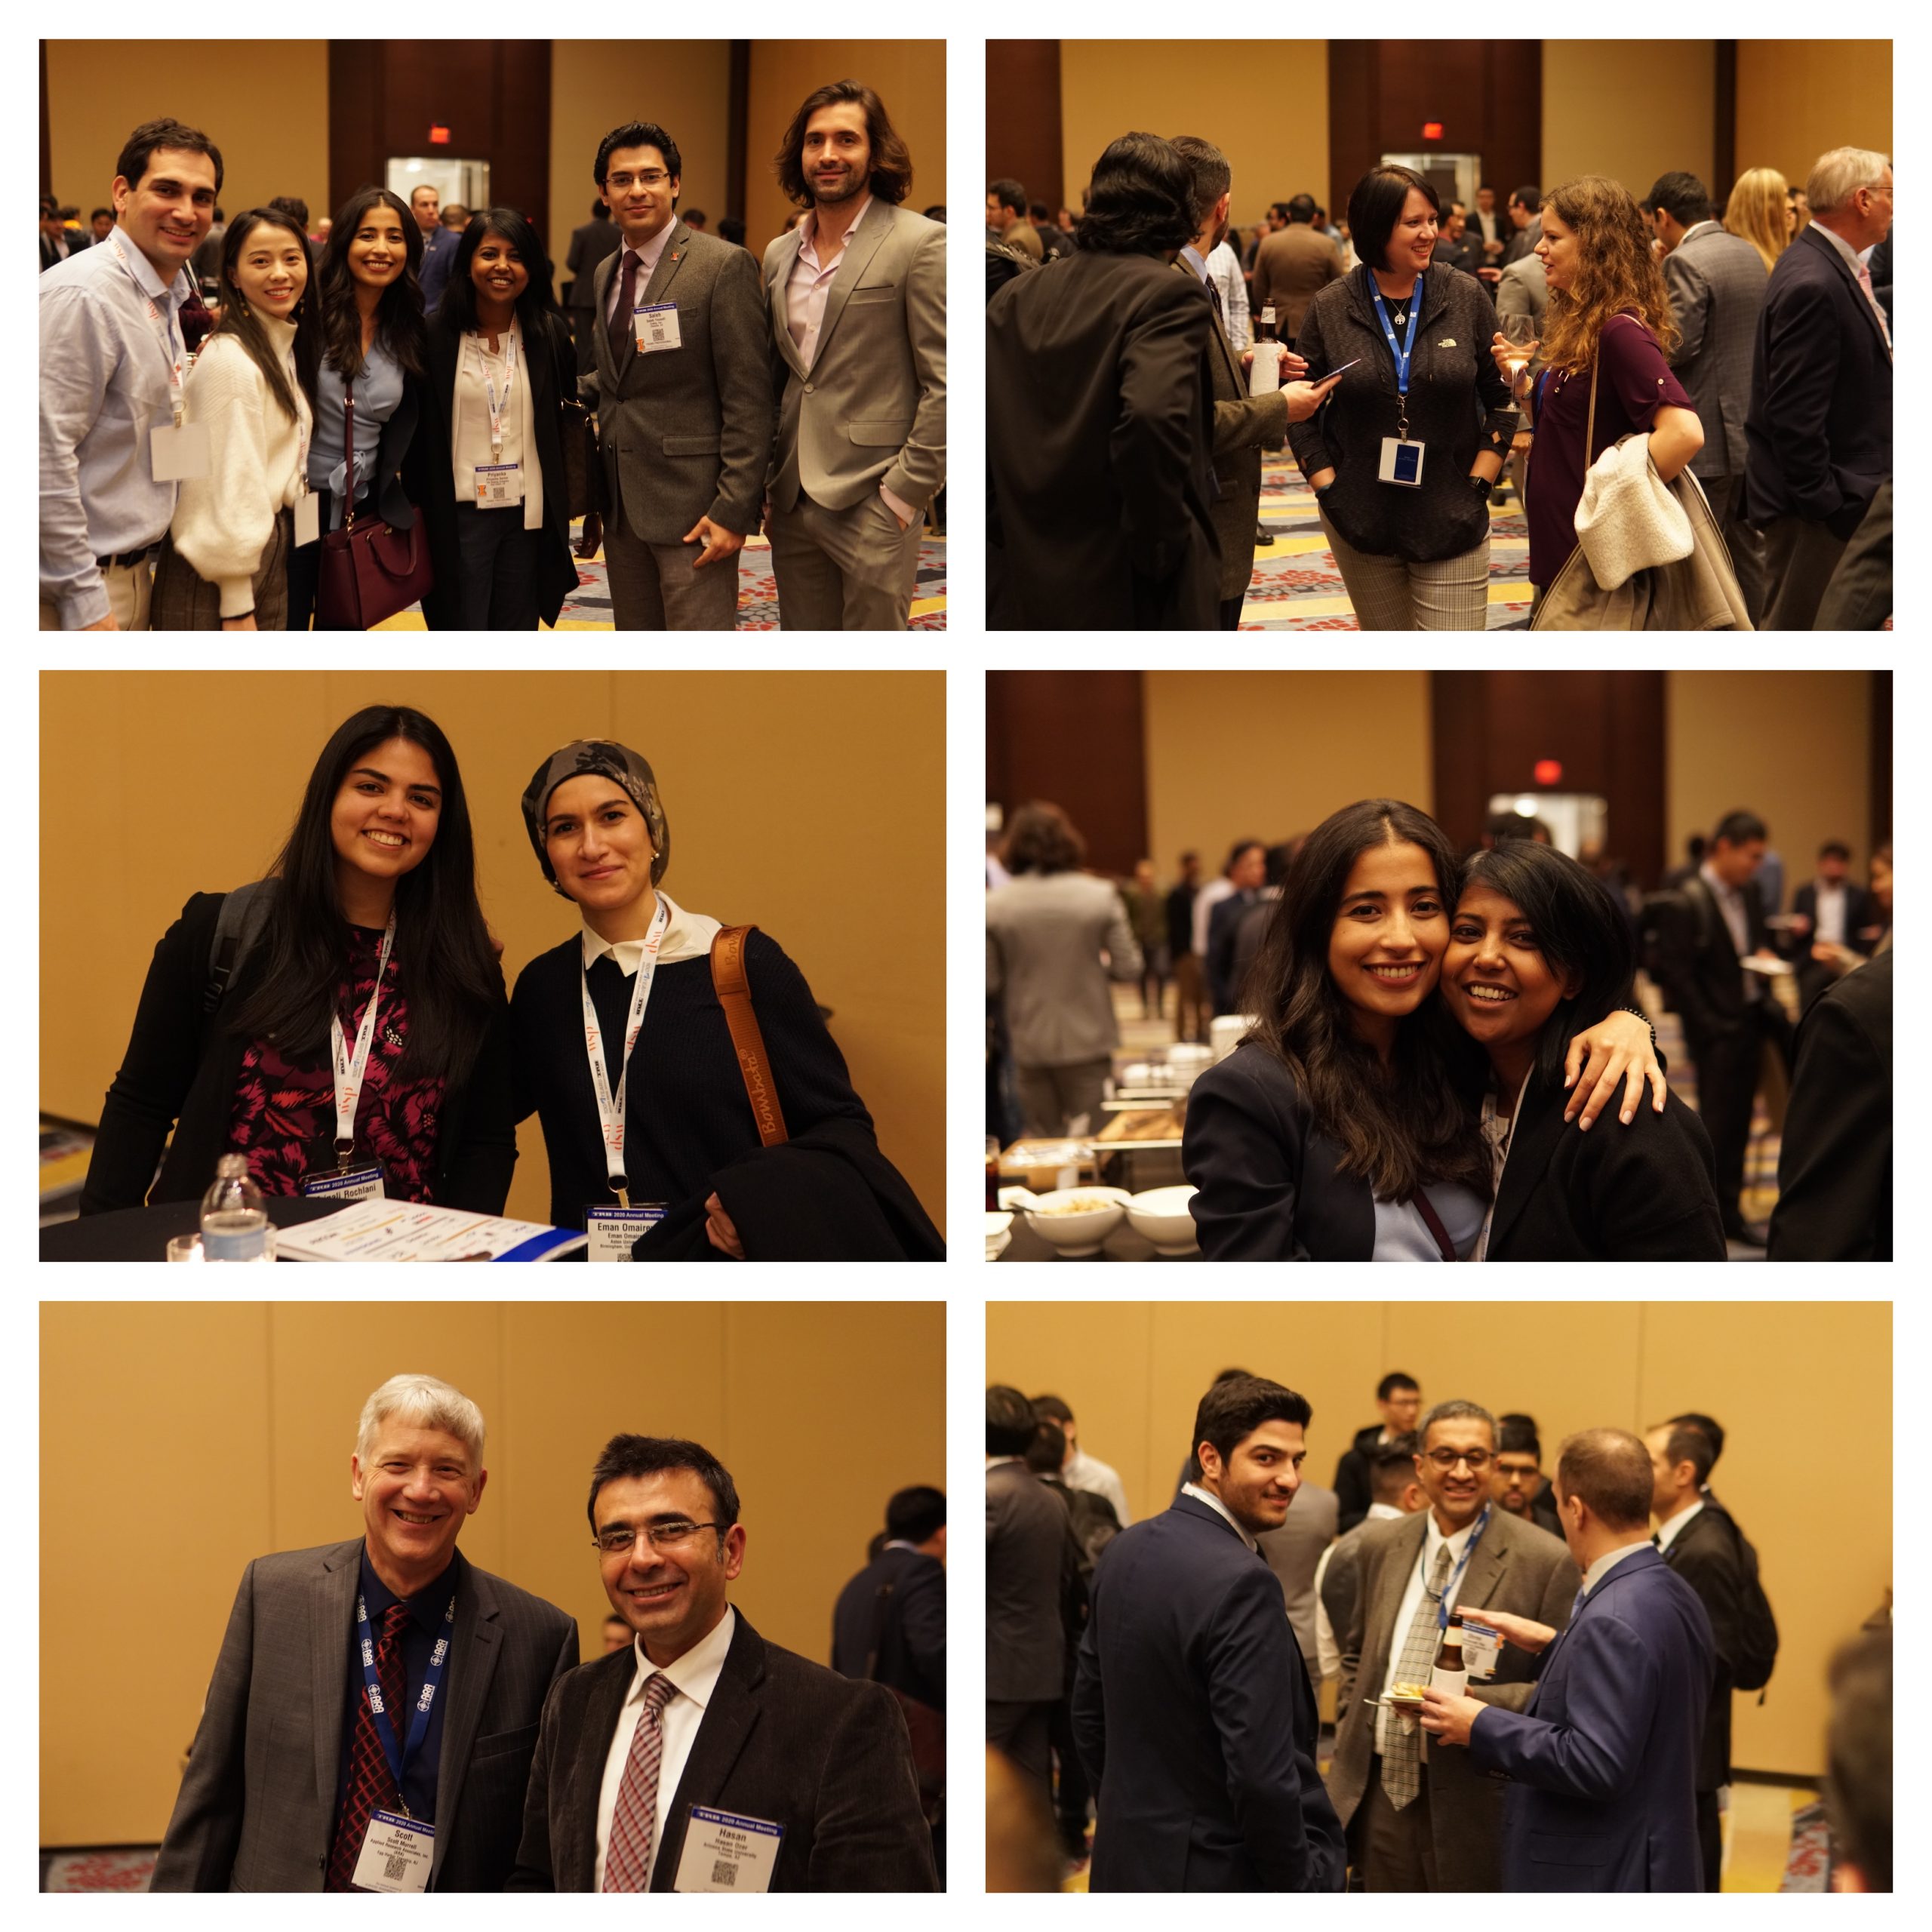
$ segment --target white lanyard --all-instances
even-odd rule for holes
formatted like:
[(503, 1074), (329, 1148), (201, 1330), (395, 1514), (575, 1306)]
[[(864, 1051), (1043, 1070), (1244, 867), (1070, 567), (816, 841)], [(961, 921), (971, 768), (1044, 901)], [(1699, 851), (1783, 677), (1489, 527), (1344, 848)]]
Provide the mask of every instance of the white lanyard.
[(606, 1155), (608, 1183), (621, 1206), (629, 1208), (628, 1180), (624, 1167), (625, 1108), (629, 1056), (638, 1036), (653, 985), (660, 945), (670, 916), (669, 903), (660, 894), (636, 974), (614, 1096), (612, 1091), (601, 1037), (601, 1026), (588, 985), (588, 967), (582, 968), (581, 996), (589, 1069)]
[(331, 1012), (331, 1038), (336, 1106), (336, 1149), (339, 1167), (346, 1169), (354, 1143), (354, 1125), (357, 1103), (371, 1046), (384, 972), (389, 957), (395, 929), (393, 911), (385, 930), (376, 972), (376, 983), (365, 1008), (358, 1030), (352, 1060), (346, 1057), (345, 1038), (339, 1015)]
[(500, 403), (485, 359), (481, 330), (474, 338), (477, 348), (480, 376), (486, 390), (493, 462), (500, 462), (504, 439), (504, 424), (514, 386), (517, 334), (514, 322), (503, 343), (504, 385)]
[(165, 352), (171, 359), (170, 381), (173, 423), (177, 429), (183, 426), (186, 411), (183, 386), (184, 360), (175, 354), (176, 325), (160, 309), (139, 281), (116, 230), (110, 230), (109, 242), (122, 266), (127, 269), (143, 300), (148, 320), (161, 328), (166, 339)]

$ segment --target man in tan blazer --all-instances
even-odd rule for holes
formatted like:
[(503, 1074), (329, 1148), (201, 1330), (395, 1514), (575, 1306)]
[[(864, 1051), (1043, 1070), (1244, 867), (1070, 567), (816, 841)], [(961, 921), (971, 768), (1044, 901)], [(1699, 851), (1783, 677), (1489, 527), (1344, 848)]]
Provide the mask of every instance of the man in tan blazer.
[[(1366, 1526), (1361, 1540), (1361, 1588), (1350, 1629), (1340, 1635), (1342, 1654), (1336, 1753), (1328, 1780), (1331, 1794), (1369, 1890), (1492, 1891), (1500, 1890), (1503, 1785), (1474, 1768), (1467, 1752), (1432, 1749), (1417, 1723), (1377, 1706), (1394, 1681), (1427, 1679), (1442, 1621), (1451, 1611), (1509, 1612), (1560, 1629), (1567, 1623), (1582, 1579), (1565, 1544), (1533, 1524), (1494, 1506), (1490, 1497), (1497, 1432), (1493, 1416), (1473, 1402), (1438, 1403), (1423, 1417), (1416, 1466), (1429, 1507), (1409, 1517)], [(1520, 1711), (1533, 1691), (1537, 1657), (1515, 1645), (1503, 1647), (1493, 1682), (1472, 1681), (1471, 1696)]]
[(1292, 344), (1315, 294), (1345, 272), (1341, 256), (1334, 242), (1312, 226), (1316, 208), (1311, 197), (1302, 193), (1287, 202), (1287, 225), (1263, 238), (1257, 251), (1252, 281), (1251, 312), (1257, 321), (1266, 306), (1275, 308), (1278, 339)]
[(595, 341), (595, 370), (581, 390), (597, 414), (609, 505), (605, 537), (615, 625), (619, 629), (733, 630), (737, 626), (738, 556), (746, 536), (757, 529), (772, 421), (771, 377), (756, 269), (746, 251), (692, 229), (675, 216), (681, 162), (674, 139), (655, 124), (633, 122), (612, 131), (600, 143), (594, 174), (622, 236), (621, 246), (596, 266), (587, 323)]
[(795, 115), (780, 152), (780, 183), (808, 213), (767, 248), (762, 267), (779, 404), (766, 506), (782, 627), (791, 629), (902, 629), (906, 628), (926, 509), (945, 479), (945, 228), (898, 206), (913, 177), (910, 156), (872, 89), (849, 79), (818, 88)]

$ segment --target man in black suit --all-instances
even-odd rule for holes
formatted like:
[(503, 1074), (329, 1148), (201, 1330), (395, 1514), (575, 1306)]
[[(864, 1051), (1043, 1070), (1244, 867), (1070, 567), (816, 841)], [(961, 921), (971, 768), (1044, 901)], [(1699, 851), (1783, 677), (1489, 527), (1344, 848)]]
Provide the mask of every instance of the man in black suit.
[(1884, 155), (1845, 147), (1820, 157), (1806, 186), (1813, 216), (1772, 269), (1756, 337), (1746, 429), (1746, 517), (1764, 531), (1767, 598), (1763, 629), (1810, 629), (1832, 573), (1880, 486), (1892, 473), (1893, 353), (1887, 327), (1860, 257), (1888, 234), (1893, 214), (1893, 171)]
[(1375, 1447), (1413, 1432), (1420, 1412), (1420, 1388), (1414, 1377), (1398, 1371), (1385, 1374), (1377, 1386), (1376, 1404), (1383, 1420), (1358, 1432), (1339, 1462), (1334, 1487), (1338, 1499), (1340, 1530), (1344, 1534), (1365, 1519), (1373, 1499), (1368, 1458)]
[(623, 236), (611, 218), (610, 209), (601, 196), (592, 204), (591, 220), (573, 230), (565, 266), (571, 279), (565, 306), (575, 344), (577, 374), (580, 380), (592, 374), (595, 368), (595, 328), (596, 315), (593, 281), (595, 270), (602, 260), (622, 248)]
[(1866, 890), (1850, 878), (1850, 850), (1842, 841), (1831, 840), (1820, 848), (1814, 878), (1798, 888), (1794, 896), (1791, 937), (1802, 1014), (1835, 982), (1843, 967), (1814, 957), (1814, 948), (1825, 946), (1869, 958), (1877, 936), (1870, 897)]
[(1657, 932), (1658, 975), (1683, 1023), (1687, 1047), (1697, 1070), (1699, 1110), (1713, 1145), (1717, 1196), (1727, 1238), (1763, 1247), (1766, 1231), (1761, 1224), (1746, 1227), (1741, 1210), (1744, 1160), (1763, 1045), (1771, 1043), (1789, 1065), (1791, 1028), (1763, 973), (1747, 968), (1743, 961), (1772, 958), (1761, 897), (1752, 884), (1763, 859), (1768, 832), (1763, 821), (1748, 811), (1733, 811), (1718, 823), (1697, 873), (1684, 881)]
[(559, 1682), (545, 1707), (529, 1780), (516, 1868), (507, 1890), (537, 1891), (928, 1891), (936, 1888), (934, 1863), (904, 1718), (882, 1684), (855, 1682), (764, 1640), (728, 1601), (728, 1585), (741, 1573), (747, 1543), (734, 1480), (712, 1454), (691, 1441), (620, 1434), (605, 1445), (592, 1473), (588, 1512), (605, 1593), (637, 1635), (634, 1647), (580, 1668)]
[(1038, 1429), (1031, 1402), (1020, 1391), (997, 1384), (987, 1389), (986, 1432), (986, 1743), (1008, 1756), (1046, 1798), (1051, 1795), (1050, 1724), (1054, 1706), (1063, 1694), (1069, 1608), (1079, 1600), (1078, 1555), (1070, 1515), (1023, 1460)]
[(1282, 1524), (1298, 1487), (1310, 1407), (1305, 1398), (1273, 1382), (1245, 1377), (1216, 1383), (1198, 1404), (1192, 1436), (1201, 1473), (1168, 1510), (1123, 1532), (1100, 1564), (1073, 1699), (1075, 1735), (1098, 1800), (1091, 1891), (1340, 1891), (1347, 1857), (1340, 1826), (1315, 1767), (1318, 1718), (1306, 1670), (1287, 1621), (1281, 1586), (1257, 1549), (1256, 1537)]
[(1655, 1540), (1669, 1566), (1688, 1583), (1703, 1603), (1711, 1626), (1714, 1644), (1715, 1673), (1698, 1755), (1696, 1786), (1697, 1834), (1705, 1891), (1720, 1890), (1722, 1863), (1720, 1793), (1730, 1782), (1732, 1698), (1746, 1582), (1737, 1535), (1727, 1516), (1707, 1505), (1703, 1491), (1713, 1461), (1712, 1443), (1701, 1429), (1685, 1424), (1663, 1423), (1647, 1431), (1644, 1439), (1654, 1470), (1653, 1512), (1658, 1523)]
[(1218, 626), (1221, 561), (1213, 521), (1214, 312), (1205, 285), (1169, 267), (1195, 233), (1192, 168), (1167, 140), (1134, 133), (1112, 143), (1096, 165), (1075, 255), (1008, 281), (989, 301), (986, 314), (987, 454), (991, 488), (988, 558), (989, 620), (994, 629), (1205, 629)]

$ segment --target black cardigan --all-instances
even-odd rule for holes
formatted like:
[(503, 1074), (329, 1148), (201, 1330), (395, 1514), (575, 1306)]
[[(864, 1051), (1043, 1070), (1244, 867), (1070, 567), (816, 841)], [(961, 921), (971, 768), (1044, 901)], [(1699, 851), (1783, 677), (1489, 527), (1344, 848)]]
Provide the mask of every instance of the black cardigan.
[(1497, 320), (1489, 294), (1480, 281), (1439, 262), (1426, 269), (1423, 309), (1414, 339), (1407, 408), (1411, 438), (1426, 445), (1421, 486), (1415, 488), (1383, 483), (1377, 476), (1383, 438), (1396, 434), (1398, 397), (1395, 363), (1369, 294), (1371, 276), (1366, 267), (1327, 286), (1313, 299), (1295, 349), (1307, 361), (1309, 382), (1360, 357), (1315, 417), (1289, 427), (1289, 445), (1304, 478), (1332, 466), (1336, 478), (1318, 496), (1319, 507), (1346, 542), (1363, 554), (1397, 556), (1412, 563), (1463, 555), (1482, 542), (1490, 525), (1487, 503), (1468, 480), (1472, 461), (1486, 446), (1506, 455), (1517, 414), (1490, 349)]
[[(246, 1041), (235, 1033), (216, 1031), (202, 1010), (216, 925), (225, 894), (195, 894), (156, 947), (124, 1060), (106, 1097), (79, 1207), (82, 1215), (200, 1197), (214, 1180), (217, 1158), (228, 1149), (228, 1131)], [(449, 1084), (436, 1141), (438, 1204), (494, 1215), (502, 1212), (516, 1156), (511, 1091), (507, 1006), (498, 1006), (466, 1078)], [(221, 1011), (231, 1016), (262, 976), (268, 949), (259, 943), (230, 986)], [(175, 1131), (158, 1180), (154, 1173), (171, 1125)]]

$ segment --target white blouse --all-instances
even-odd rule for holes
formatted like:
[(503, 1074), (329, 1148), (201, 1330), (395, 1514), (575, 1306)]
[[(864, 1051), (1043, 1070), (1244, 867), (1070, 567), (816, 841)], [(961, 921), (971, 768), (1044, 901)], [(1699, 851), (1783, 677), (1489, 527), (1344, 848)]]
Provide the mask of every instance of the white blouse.
[[(493, 352), (481, 332), (466, 332), (462, 338), (452, 405), (454, 484), (458, 503), (475, 503), (475, 469), (498, 462), (520, 465), (524, 529), (540, 530), (543, 521), (542, 480), (534, 435), (528, 432), (534, 414), (525, 342), (514, 320), (507, 335), (498, 336), (499, 349)], [(493, 454), (486, 376), (501, 398), (507, 386), (510, 392), (503, 419), (501, 454)], [(514, 346), (513, 370), (508, 352)], [(486, 514), (505, 515), (499, 508)]]

